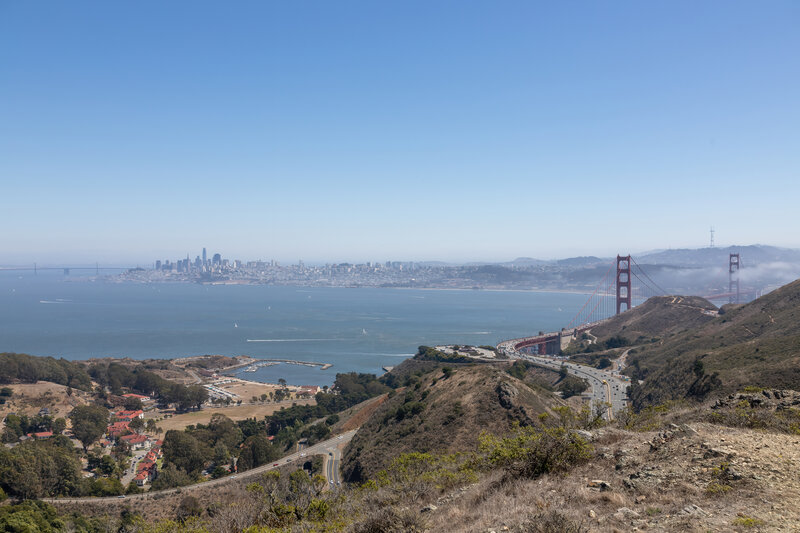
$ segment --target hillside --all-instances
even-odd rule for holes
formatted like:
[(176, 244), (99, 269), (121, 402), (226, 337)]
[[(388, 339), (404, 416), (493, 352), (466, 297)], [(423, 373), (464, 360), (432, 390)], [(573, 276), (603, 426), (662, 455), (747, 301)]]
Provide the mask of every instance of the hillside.
[(719, 316), (685, 331), (669, 333), (658, 342), (632, 350), (628, 358), (628, 374), (645, 382), (640, 385), (634, 381), (631, 391), (631, 398), (636, 408), (686, 397), (701, 399), (709, 396), (733, 392), (747, 386), (767, 387), (800, 390), (800, 283), (799, 279), (745, 305), (722, 309)]
[(482, 430), (500, 434), (507, 432), (515, 421), (525, 424), (536, 424), (540, 413), (551, 412), (551, 407), (565, 404), (551, 393), (543, 389), (536, 389), (511, 376), (503, 368), (487, 365), (460, 366), (449, 375), (439, 369), (423, 375), (380, 405), (362, 426), (345, 451), (342, 470), (347, 481), (361, 481), (369, 478), (388, 465), (393, 457), (406, 452), (454, 452), (475, 450)]
[(614, 336), (622, 337), (629, 343), (645, 340), (650, 340), (655, 337), (662, 338), (706, 323), (712, 320), (716, 314), (716, 307), (705, 299), (699, 297), (669, 296), (649, 298), (645, 303), (619, 315), (614, 316), (604, 323), (593, 328), (590, 333), (602, 341)]
[(642, 264), (665, 264), (687, 266), (716, 267), (727, 264), (730, 253), (740, 253), (743, 259), (746, 258), (745, 267), (753, 266), (759, 264), (775, 262), (800, 263), (800, 250), (761, 245), (748, 245), (744, 246), (737, 246), (691, 249), (673, 249), (650, 253), (636, 258)]

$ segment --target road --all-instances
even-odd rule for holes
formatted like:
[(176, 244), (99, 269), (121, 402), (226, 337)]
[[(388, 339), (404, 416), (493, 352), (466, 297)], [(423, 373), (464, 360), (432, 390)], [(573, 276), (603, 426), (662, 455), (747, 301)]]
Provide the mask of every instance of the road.
[(328, 451), (330, 452), (324, 457), (324, 466), (325, 476), (331, 488), (338, 487), (341, 485), (340, 469), (341, 467), (341, 445), (345, 440), (339, 440), (339, 444)]
[(131, 466), (126, 470), (121, 479), (122, 484), (125, 488), (132, 481), (136, 474), (136, 466), (140, 460), (144, 458), (148, 452), (148, 450), (138, 450), (133, 454), (133, 458), (131, 460)]
[[(275, 462), (240, 473), (204, 482), (177, 488), (158, 491), (152, 491), (137, 495), (128, 495), (123, 498), (117, 496), (111, 497), (58, 498), (45, 498), (41, 500), (51, 503), (65, 503), (110, 502), (122, 500), (143, 500), (158, 496), (168, 495), (180, 491), (181, 493), (194, 490), (208, 488), (235, 481), (258, 476), (263, 473), (307, 456), (316, 455), (323, 455), (328, 456), (329, 451), (340, 459), (339, 446), (349, 442), (358, 430), (352, 430), (343, 434), (306, 448), (301, 452), (296, 452), (280, 459)], [(338, 459), (334, 473), (335, 477), (334, 481), (338, 481)]]
[(543, 366), (558, 370), (563, 365), (569, 373), (586, 380), (590, 386), (589, 395), (593, 404), (598, 403), (609, 403), (611, 408), (604, 414), (604, 418), (611, 420), (614, 415), (627, 407), (627, 399), (626, 390), (628, 386), (628, 382), (612, 373), (583, 365), (576, 364), (559, 358), (524, 354), (510, 348), (506, 344), (504, 352), (509, 356), (527, 360)]

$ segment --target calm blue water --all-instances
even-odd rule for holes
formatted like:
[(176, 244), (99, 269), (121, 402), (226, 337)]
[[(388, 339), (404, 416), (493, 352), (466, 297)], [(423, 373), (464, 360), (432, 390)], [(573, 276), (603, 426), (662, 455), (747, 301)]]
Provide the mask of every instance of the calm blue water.
[(59, 272), (38, 273), (0, 272), (0, 350), (77, 359), (95, 357), (168, 358), (203, 354), (248, 355), (258, 358), (280, 358), (334, 363), (330, 370), (282, 364), (241, 375), (248, 379), (271, 382), (283, 377), (291, 384), (332, 384), (336, 373), (350, 371), (381, 373), (381, 366), (395, 365), (413, 354), (418, 346), (446, 343), (495, 345), (499, 340), (559, 329), (567, 324), (586, 300), (586, 295), (524, 292), (269, 287), (265, 286), (207, 286), (191, 284), (121, 284), (81, 280), (76, 277), (65, 277)]

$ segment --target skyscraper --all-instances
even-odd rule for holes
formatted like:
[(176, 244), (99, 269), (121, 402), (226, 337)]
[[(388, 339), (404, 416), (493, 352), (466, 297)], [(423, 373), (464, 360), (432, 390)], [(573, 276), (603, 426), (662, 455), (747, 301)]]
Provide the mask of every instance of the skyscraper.
[(202, 264), (205, 265), (207, 264), (207, 252), (205, 246), (202, 250)]

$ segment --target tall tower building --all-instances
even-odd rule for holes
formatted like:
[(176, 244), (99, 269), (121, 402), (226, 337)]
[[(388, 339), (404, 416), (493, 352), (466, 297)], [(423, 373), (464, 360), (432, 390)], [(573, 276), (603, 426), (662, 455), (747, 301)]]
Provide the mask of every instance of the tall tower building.
[(207, 264), (207, 252), (205, 246), (202, 250), (202, 264), (205, 265)]

